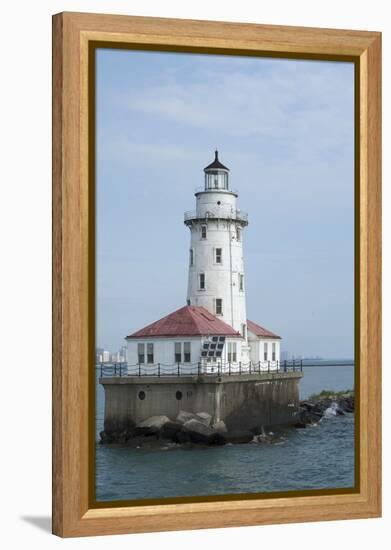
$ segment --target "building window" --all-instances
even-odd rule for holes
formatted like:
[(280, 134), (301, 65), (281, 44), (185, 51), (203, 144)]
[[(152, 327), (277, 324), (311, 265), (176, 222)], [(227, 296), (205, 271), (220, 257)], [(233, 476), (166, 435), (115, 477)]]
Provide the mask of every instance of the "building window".
[(272, 343), (272, 361), (276, 361), (276, 343)]
[[(191, 361), (191, 343), (189, 342), (184, 342), (183, 345), (183, 362), (186, 363), (190, 363)], [(182, 343), (177, 341), (174, 345), (175, 351), (174, 349), (175, 363), (181, 363), (182, 361)]]
[(235, 342), (229, 342), (228, 345), (228, 362), (231, 363), (235, 363), (237, 360), (237, 343)]
[(152, 343), (148, 343), (147, 346), (147, 363), (152, 364), (154, 363), (154, 344)]
[(175, 349), (175, 363), (181, 363), (182, 361), (181, 347), (181, 343), (176, 342), (174, 345)]
[(145, 344), (141, 343), (139, 343), (138, 346), (138, 363), (141, 364), (145, 363)]
[(191, 267), (192, 266), (194, 265), (194, 250), (192, 249), (190, 249), (190, 257), (189, 261)]
[(184, 362), (186, 363), (190, 363), (191, 361), (191, 343), (189, 342), (184, 342)]
[(268, 359), (268, 344), (266, 341), (264, 344), (264, 361), (267, 361)]
[(240, 291), (244, 291), (244, 276), (243, 274), (239, 274), (239, 289)]
[(202, 226), (201, 224), (201, 239), (206, 239), (207, 237), (207, 227), (204, 223)]
[(215, 311), (216, 315), (223, 315), (223, 300), (220, 298), (216, 298), (215, 305)]
[(237, 241), (240, 241), (241, 239), (241, 230), (239, 226), (237, 226), (236, 229), (236, 237)]
[(199, 276), (199, 290), (205, 290), (205, 273), (200, 273)]
[(217, 264), (221, 264), (222, 262), (222, 248), (216, 248), (215, 251), (215, 263)]

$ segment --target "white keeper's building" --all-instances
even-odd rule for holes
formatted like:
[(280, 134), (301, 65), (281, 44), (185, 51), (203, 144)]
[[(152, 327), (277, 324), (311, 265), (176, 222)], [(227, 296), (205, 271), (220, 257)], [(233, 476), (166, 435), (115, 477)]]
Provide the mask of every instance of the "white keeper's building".
[(280, 359), (280, 337), (248, 319), (246, 315), (246, 294), (243, 246), (244, 231), (248, 223), (247, 214), (237, 208), (237, 193), (230, 188), (229, 169), (220, 162), (216, 150), (214, 161), (204, 169), (205, 180), (203, 189), (195, 193), (197, 209), (185, 213), (184, 223), (190, 229), (190, 239), (187, 305), (159, 320), (126, 337), (128, 352), (128, 372), (137, 369), (145, 374), (159, 370), (162, 374), (178, 369), (182, 372), (214, 372), (218, 369), (223, 372), (253, 369), (277, 370)]

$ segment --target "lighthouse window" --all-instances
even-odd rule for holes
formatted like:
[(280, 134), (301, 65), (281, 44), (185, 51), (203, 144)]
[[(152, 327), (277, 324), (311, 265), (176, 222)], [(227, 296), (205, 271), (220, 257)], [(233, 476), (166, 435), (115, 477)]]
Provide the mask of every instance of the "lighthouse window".
[(194, 264), (194, 250), (192, 249), (190, 249), (190, 266), (193, 266)]
[(217, 298), (215, 304), (216, 315), (222, 315), (223, 313), (223, 301), (221, 298)]
[(276, 344), (274, 343), (272, 343), (272, 361), (275, 361), (276, 359)]
[(206, 239), (207, 237), (207, 226), (205, 225), (201, 225), (201, 239)]
[(201, 290), (205, 290), (205, 275), (204, 273), (200, 273), (199, 276), (199, 289)]
[(175, 361), (176, 363), (180, 363), (182, 360), (181, 347), (181, 343), (176, 342), (174, 345), (175, 347)]
[(222, 262), (222, 248), (216, 248), (215, 251), (215, 261), (217, 264), (221, 264)]
[(239, 274), (239, 290), (242, 291), (244, 290), (244, 276), (243, 274)]
[(139, 343), (138, 346), (138, 363), (139, 363), (143, 364), (145, 361), (145, 344), (141, 343)]
[(190, 363), (191, 361), (191, 343), (189, 342), (184, 342), (184, 362), (186, 363)]
[(148, 343), (147, 346), (147, 363), (151, 364), (154, 363), (154, 347), (153, 343)]
[(241, 231), (240, 227), (236, 227), (236, 237), (237, 241), (240, 241), (241, 239)]
[(266, 341), (264, 344), (264, 360), (267, 361), (268, 359), (268, 344)]
[(246, 324), (242, 324), (242, 334), (243, 338), (246, 338)]

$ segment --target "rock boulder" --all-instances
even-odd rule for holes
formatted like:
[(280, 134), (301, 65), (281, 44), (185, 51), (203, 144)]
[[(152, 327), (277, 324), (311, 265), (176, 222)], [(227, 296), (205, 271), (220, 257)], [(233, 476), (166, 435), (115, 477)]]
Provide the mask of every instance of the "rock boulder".
[(162, 427), (159, 432), (159, 437), (163, 438), (164, 439), (168, 439), (175, 440), (176, 438), (177, 433), (181, 431), (183, 425), (177, 422), (167, 421)]
[(194, 443), (201, 443), (208, 444), (212, 443), (214, 432), (212, 429), (201, 422), (195, 419), (191, 419), (184, 423), (183, 428), (184, 432), (188, 433), (190, 440)]
[(212, 429), (216, 432), (219, 433), (223, 433), (227, 432), (227, 428), (225, 422), (221, 420), (217, 422), (216, 422), (212, 425)]
[(226, 442), (226, 443), (239, 444), (243, 444), (251, 442), (253, 439), (253, 434), (251, 431), (243, 430), (230, 430), (232, 431), (228, 431), (225, 433), (221, 434), (224, 438)]
[(197, 416), (194, 414), (186, 411), (180, 410), (177, 416), (176, 421), (177, 423), (184, 424), (188, 421), (193, 419)]
[(211, 425), (212, 417), (209, 413), (203, 412), (198, 412), (200, 413), (196, 413), (195, 418), (206, 426), (208, 427)]
[(167, 416), (163, 415), (155, 416), (150, 417), (143, 421), (137, 424), (135, 431), (137, 435), (154, 435), (158, 434), (162, 427), (168, 422), (170, 422), (170, 420)]

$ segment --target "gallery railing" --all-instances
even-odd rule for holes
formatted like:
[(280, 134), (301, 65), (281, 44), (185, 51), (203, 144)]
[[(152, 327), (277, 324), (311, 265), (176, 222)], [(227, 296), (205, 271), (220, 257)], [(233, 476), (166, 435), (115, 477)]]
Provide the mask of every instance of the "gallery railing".
[[(238, 209), (233, 212), (227, 212), (223, 211), (215, 212), (210, 212), (205, 215), (205, 219), (230, 219), (238, 221), (247, 224), (248, 222), (248, 213), (244, 212)], [(201, 216), (195, 211), (187, 211), (184, 215), (184, 221), (187, 222), (193, 220), (200, 219)]]
[(205, 189), (205, 186), (203, 185), (195, 188), (194, 191), (196, 193), (205, 192), (203, 191), (222, 192), (227, 192), (227, 191), (236, 195), (239, 193), (237, 189), (231, 189), (211, 188)]
[(264, 361), (244, 363), (217, 363), (213, 366), (205, 362), (168, 364), (160, 363), (140, 364), (116, 363), (102, 363), (95, 365), (101, 378), (110, 377), (137, 376), (151, 376), (156, 377), (177, 376), (215, 376), (226, 375), (230, 376), (251, 375), (257, 374), (262, 375), (274, 373), (303, 372), (303, 360), (294, 361)]

